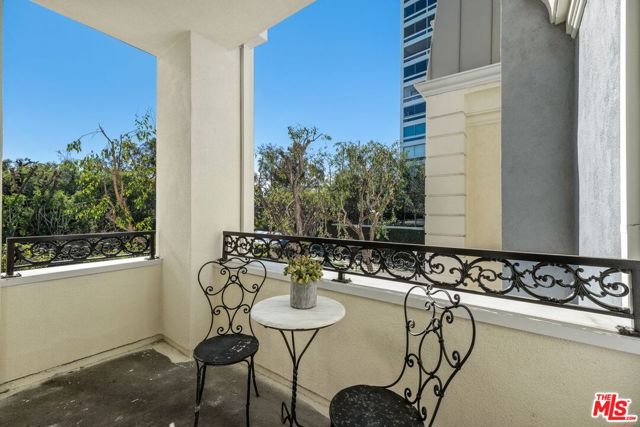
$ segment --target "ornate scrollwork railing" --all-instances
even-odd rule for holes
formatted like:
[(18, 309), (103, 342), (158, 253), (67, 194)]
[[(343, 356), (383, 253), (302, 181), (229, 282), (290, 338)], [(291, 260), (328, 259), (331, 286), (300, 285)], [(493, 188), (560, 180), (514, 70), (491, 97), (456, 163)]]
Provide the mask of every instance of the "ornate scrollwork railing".
[[(347, 281), (346, 274), (374, 277), (496, 297), (604, 314), (635, 320), (636, 331), (620, 331), (624, 333), (636, 333), (640, 322), (640, 261), (631, 260), (469, 249), (324, 238), (312, 238), (256, 233), (224, 232), (223, 256), (237, 256), (284, 263), (291, 257), (302, 254), (309, 255), (323, 263), (325, 269), (338, 272), (338, 281)], [(632, 275), (636, 277), (635, 285), (638, 292), (632, 292)], [(639, 310), (633, 310), (634, 304)]]
[(145, 231), (141, 232), (120, 232), (49, 236), (15, 237), (7, 238), (6, 267), (6, 277), (15, 276), (17, 271), (36, 268), (66, 265), (100, 261), (119, 258), (140, 257), (146, 256), (150, 258), (155, 258), (155, 231)]

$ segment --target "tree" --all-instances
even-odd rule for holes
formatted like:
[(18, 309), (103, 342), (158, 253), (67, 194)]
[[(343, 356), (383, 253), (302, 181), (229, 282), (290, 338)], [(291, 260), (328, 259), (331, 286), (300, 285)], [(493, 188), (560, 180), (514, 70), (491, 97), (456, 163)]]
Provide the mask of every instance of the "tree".
[(156, 132), (149, 113), (135, 120), (135, 129), (112, 138), (101, 125), (97, 131), (85, 135), (68, 145), (67, 153), (82, 152), (82, 139), (97, 135), (104, 139), (105, 146), (99, 153), (91, 152), (78, 161), (80, 187), (73, 197), (77, 207), (75, 215), (89, 225), (91, 229), (135, 231), (153, 228), (154, 222), (156, 169), (155, 171)]
[(336, 205), (338, 231), (342, 236), (352, 234), (359, 240), (373, 240), (386, 236), (385, 225), (395, 218), (385, 216), (395, 199), (403, 190), (407, 165), (404, 155), (397, 145), (387, 146), (374, 141), (365, 144), (349, 142), (339, 143), (332, 161), (332, 167), (335, 173), (331, 185), (331, 194)]
[[(151, 115), (146, 114), (135, 120), (134, 130), (112, 139), (101, 125), (95, 132), (85, 135), (68, 145), (65, 152), (59, 152), (60, 161), (43, 163), (27, 159), (3, 160), (3, 236), (50, 235), (150, 229), (154, 227), (155, 199), (155, 156), (156, 134)], [(99, 136), (105, 140), (105, 148), (97, 153), (91, 152), (76, 160), (73, 155), (82, 152), (82, 141), (91, 136)]]
[(404, 168), (404, 183), (392, 206), (393, 214), (398, 219), (398, 223), (404, 225), (418, 225), (418, 219), (423, 219), (425, 211), (425, 167), (424, 162), (407, 161), (407, 167)]
[(270, 145), (261, 147), (258, 152), (258, 170), (255, 177), (256, 228), (265, 230), (305, 236), (329, 235), (327, 225), (336, 223), (339, 237), (349, 237), (361, 240), (373, 240), (387, 237), (386, 225), (394, 223), (396, 212), (419, 209), (425, 202), (411, 200), (415, 193), (422, 194), (424, 170), (414, 166), (410, 166), (398, 145), (389, 146), (373, 141), (366, 143), (343, 142), (336, 144), (332, 154), (312, 149), (312, 144), (317, 141), (330, 139), (314, 128), (288, 127), (290, 145), (286, 148)]
[(77, 168), (73, 161), (64, 160), (59, 163), (50, 162), (44, 163), (35, 162), (29, 159), (3, 160), (3, 236), (48, 235), (66, 233), (77, 226), (76, 221), (70, 214), (73, 203), (71, 195), (77, 190)]
[(272, 231), (277, 231), (289, 234), (305, 236), (327, 235), (327, 222), (331, 205), (328, 190), (325, 184), (327, 157), (325, 153), (309, 149), (312, 143), (319, 141), (329, 141), (330, 137), (319, 132), (317, 128), (288, 127), (290, 145), (285, 148), (272, 145), (262, 146), (258, 152), (258, 170), (255, 189), (256, 205), (256, 218), (258, 225)]

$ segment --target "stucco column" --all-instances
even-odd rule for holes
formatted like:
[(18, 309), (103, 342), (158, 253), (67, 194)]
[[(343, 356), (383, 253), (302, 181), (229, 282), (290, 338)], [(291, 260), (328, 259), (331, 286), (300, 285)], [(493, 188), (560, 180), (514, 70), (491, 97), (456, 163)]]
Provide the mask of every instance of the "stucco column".
[(427, 119), (428, 135), (426, 147), (426, 202), (425, 239), (427, 245), (461, 247), (466, 246), (466, 217), (465, 213), (466, 199), (466, 120), (464, 110), (464, 93), (460, 91), (437, 94), (427, 97)]
[(500, 63), (423, 82), (415, 86), (426, 99), (427, 109), (426, 180), (426, 244), (436, 246), (469, 247), (492, 249), (501, 249), (501, 193), (500, 142), (501, 106)]
[(163, 261), (163, 323), (165, 336), (175, 344), (188, 351), (204, 336), (206, 329), (202, 329), (208, 318), (208, 308), (196, 280), (198, 269), (204, 262), (221, 257), (223, 230), (240, 230), (251, 219), (244, 218), (252, 208), (251, 196), (243, 195), (252, 188), (247, 188), (246, 177), (252, 174), (252, 120), (251, 104), (247, 107), (245, 98), (253, 96), (252, 86), (247, 87), (243, 81), (252, 78), (252, 49), (248, 47), (228, 49), (219, 46), (199, 34), (191, 32), (186, 34), (158, 58), (158, 86), (157, 213), (158, 253)]
[(626, 184), (622, 189), (626, 205), (621, 208), (626, 210), (626, 221), (623, 221), (623, 255), (636, 259), (640, 259), (640, 123), (638, 119), (640, 115), (640, 57), (638, 53), (640, 49), (640, 2), (632, 0), (623, 0), (622, 5), (622, 31), (621, 38), (622, 42), (621, 87), (621, 131), (622, 137), (620, 143), (624, 145), (625, 157), (626, 175), (621, 178), (626, 180)]

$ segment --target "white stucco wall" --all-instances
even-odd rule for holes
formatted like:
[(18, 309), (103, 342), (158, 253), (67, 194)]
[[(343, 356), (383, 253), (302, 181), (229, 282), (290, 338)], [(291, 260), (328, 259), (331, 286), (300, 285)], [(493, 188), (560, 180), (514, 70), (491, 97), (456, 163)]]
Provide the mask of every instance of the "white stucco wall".
[(161, 265), (154, 264), (149, 266), (13, 286), (7, 286), (13, 279), (3, 280), (3, 285), (0, 289), (0, 383), (16, 379), (157, 335), (161, 333)]
[(579, 255), (620, 257), (622, 248), (621, 188), (620, 113), (620, 1), (602, 0), (588, 0), (577, 40), (577, 144), (579, 188)]
[(623, 35), (621, 52), (623, 57), (621, 94), (622, 118), (621, 126), (623, 138), (622, 144), (626, 152), (626, 190), (626, 224), (628, 257), (640, 260), (640, 119), (640, 69), (640, 18), (640, 2), (627, 0), (623, 3), (621, 32)]

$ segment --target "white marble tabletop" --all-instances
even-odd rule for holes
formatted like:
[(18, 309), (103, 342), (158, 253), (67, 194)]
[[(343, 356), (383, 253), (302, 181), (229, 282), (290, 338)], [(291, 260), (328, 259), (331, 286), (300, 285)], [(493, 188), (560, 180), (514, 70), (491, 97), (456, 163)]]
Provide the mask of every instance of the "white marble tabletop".
[(339, 321), (345, 316), (345, 309), (342, 304), (330, 298), (319, 296), (317, 298), (317, 305), (310, 309), (295, 309), (290, 306), (289, 295), (282, 295), (263, 300), (255, 304), (251, 311), (251, 317), (258, 323), (266, 327), (282, 330), (293, 331), (299, 331), (319, 329), (330, 326)]

